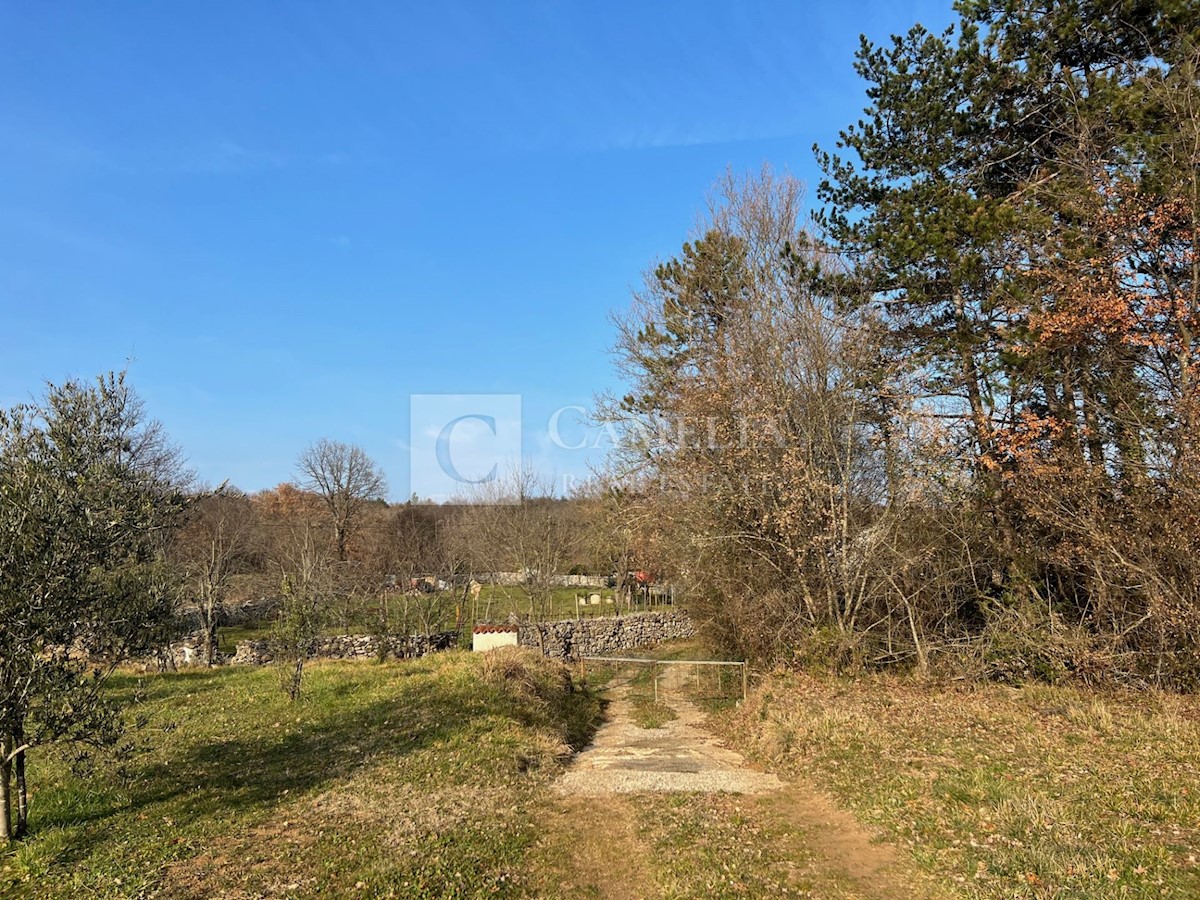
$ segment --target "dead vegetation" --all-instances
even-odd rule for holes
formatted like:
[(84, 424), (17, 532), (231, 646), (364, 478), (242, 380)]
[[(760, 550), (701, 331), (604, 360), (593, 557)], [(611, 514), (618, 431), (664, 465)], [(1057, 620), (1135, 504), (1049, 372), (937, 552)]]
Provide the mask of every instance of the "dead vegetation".
[(723, 730), (756, 758), (824, 787), (861, 822), (882, 830), (923, 868), (968, 897), (1070, 898), (1192, 896), (1200, 892), (1200, 769), (1193, 751), (1200, 737), (1200, 707), (1195, 698), (1157, 692), (1098, 691), (1068, 687), (934, 684), (893, 677), (851, 679), (793, 674), (768, 677), (746, 707), (724, 717)]

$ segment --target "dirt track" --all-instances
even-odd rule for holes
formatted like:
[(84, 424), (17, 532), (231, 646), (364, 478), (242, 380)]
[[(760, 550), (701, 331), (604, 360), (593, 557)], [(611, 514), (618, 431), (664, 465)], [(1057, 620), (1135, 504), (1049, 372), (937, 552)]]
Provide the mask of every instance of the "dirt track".
[(783, 785), (777, 777), (750, 769), (740, 754), (721, 745), (715, 736), (703, 728), (703, 714), (675, 690), (685, 675), (683, 668), (673, 667), (666, 672), (666, 688), (674, 695), (671, 704), (678, 717), (660, 728), (644, 729), (633, 723), (627, 698), (628, 678), (617, 678), (609, 688), (608, 720), (598, 731), (592, 744), (577, 756), (570, 769), (558, 783), (557, 788), (564, 795), (587, 796), (649, 792), (759, 793), (780, 789)]
[[(712, 890), (679, 883), (679, 867), (660, 848), (677, 845), (670, 831), (663, 833), (663, 803), (688, 802), (682, 798), (711, 797), (702, 803), (721, 821), (733, 822), (735, 832), (761, 834), (763, 842), (756, 866), (761, 880), (756, 896), (795, 896), (869, 900), (939, 897), (942, 891), (900, 862), (895, 849), (874, 839), (853, 817), (808, 785), (783, 781), (752, 766), (705, 727), (705, 715), (687, 700), (683, 685), (689, 674), (682, 668), (670, 668), (663, 682), (663, 700), (678, 716), (660, 728), (641, 728), (634, 722), (629, 695), (630, 673), (617, 676), (608, 686), (607, 721), (555, 785), (556, 801), (550, 805), (539, 880), (541, 896), (624, 898), (710, 896)], [(729, 832), (716, 825), (714, 843), (705, 834), (713, 825), (693, 825), (676, 854), (701, 845), (705, 867), (722, 867), (721, 854), (733, 851)]]

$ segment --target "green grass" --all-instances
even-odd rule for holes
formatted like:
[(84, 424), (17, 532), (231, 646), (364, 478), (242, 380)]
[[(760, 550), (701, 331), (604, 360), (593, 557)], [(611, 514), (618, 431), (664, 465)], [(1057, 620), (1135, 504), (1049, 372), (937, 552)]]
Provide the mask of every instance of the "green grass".
[(635, 724), (644, 729), (653, 729), (662, 728), (666, 723), (676, 719), (677, 715), (674, 709), (668, 705), (654, 702), (652, 698), (634, 697), (632, 701), (632, 717)]
[[(741, 669), (706, 667), (686, 667), (681, 696), (709, 714), (726, 711), (736, 706), (742, 700)], [(628, 695), (632, 708), (634, 722), (643, 728), (658, 728), (678, 717), (669, 702), (672, 689), (663, 684), (666, 667), (659, 667), (660, 689), (658, 702), (654, 698), (653, 667), (638, 664), (632, 671)], [(622, 655), (638, 658), (667, 660), (708, 659), (717, 658), (696, 639), (670, 642), (638, 650), (622, 651)], [(612, 678), (617, 668), (592, 662), (587, 669), (588, 683), (595, 689), (602, 687)]]
[(741, 802), (733, 797), (684, 795), (648, 796), (639, 807), (639, 830), (643, 838), (651, 842), (661, 866), (657, 879), (666, 897), (770, 897), (787, 896), (789, 892), (774, 876), (772, 854), (774, 842), (765, 840), (760, 825), (741, 814), (738, 808)]
[[(720, 669), (716, 667), (688, 667), (680, 695), (710, 714), (726, 711), (737, 705), (742, 697), (740, 668)], [(652, 667), (644, 665), (626, 666), (632, 672), (628, 693), (634, 723), (643, 728), (659, 728), (678, 717), (669, 700), (673, 689), (664, 684), (665, 666), (658, 669), (660, 681), (659, 701), (655, 701)], [(623, 651), (621, 655), (636, 658), (667, 660), (718, 659), (697, 638), (669, 642), (652, 647)], [(587, 681), (593, 689), (602, 688), (613, 676), (618, 668), (600, 663), (588, 663)]]
[(759, 758), (806, 777), (835, 796), (865, 823), (882, 827), (919, 865), (967, 898), (1120, 898), (1200, 896), (1200, 699), (1135, 692), (1103, 693), (1068, 687), (945, 687), (898, 678), (843, 679), (791, 675), (770, 677), (745, 708), (724, 718), (724, 731)]
[(656, 729), (677, 718), (677, 712), (668, 704), (654, 700), (653, 667), (640, 665), (635, 668), (627, 665), (623, 666), (592, 662), (587, 665), (587, 683), (592, 690), (600, 690), (612, 681), (619, 669), (631, 670), (626, 697), (630, 704), (633, 722), (643, 729)]
[(479, 655), (452, 653), (398, 663), (324, 663), (306, 668), (303, 698), (293, 706), (283, 697), (273, 668), (225, 668), (146, 677), (117, 676), (109, 688), (127, 701), (144, 695), (129, 712), (148, 721), (135, 735), (143, 749), (122, 767), (105, 759), (91, 775), (73, 774), (66, 760), (42, 749), (31, 756), (31, 838), (0, 853), (0, 895), (37, 897), (248, 896), (352, 896), (439, 897), (522, 894), (523, 859), (539, 833), (531, 810), (541, 787), (558, 772), (570, 746), (587, 740), (598, 719), (598, 703), (589, 692), (577, 690), (563, 667), (516, 651)]
[(656, 672), (653, 666), (639, 665), (629, 684), (628, 697), (632, 710), (632, 718), (635, 724), (644, 729), (656, 729), (677, 718), (677, 714), (671, 706), (663, 702), (655, 700), (654, 687), (655, 674), (661, 676), (661, 672)]

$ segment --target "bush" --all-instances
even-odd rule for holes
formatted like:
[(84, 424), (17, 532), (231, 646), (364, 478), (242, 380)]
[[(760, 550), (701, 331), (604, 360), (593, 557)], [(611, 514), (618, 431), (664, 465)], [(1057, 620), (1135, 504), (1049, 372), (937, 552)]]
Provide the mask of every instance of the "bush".
[(544, 721), (559, 720), (567, 721), (567, 745), (558, 749), (564, 755), (586, 744), (594, 732), (599, 710), (598, 700), (591, 698), (591, 703), (581, 703), (574, 695), (587, 688), (575, 684), (570, 669), (563, 663), (543, 657), (531, 650), (515, 647), (501, 647), (483, 654), (482, 669), (483, 681), (513, 701), (515, 716), (526, 724), (537, 725)]

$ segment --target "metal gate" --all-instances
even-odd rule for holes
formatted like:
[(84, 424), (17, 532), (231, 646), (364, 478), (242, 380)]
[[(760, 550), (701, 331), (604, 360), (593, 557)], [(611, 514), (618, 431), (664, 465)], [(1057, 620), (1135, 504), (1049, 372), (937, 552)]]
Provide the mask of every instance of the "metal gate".
[(595, 662), (617, 664), (634, 664), (651, 665), (654, 669), (652, 677), (654, 689), (654, 701), (658, 703), (658, 666), (683, 665), (700, 666), (739, 667), (741, 676), (743, 701), (748, 697), (748, 663), (744, 661), (692, 660), (682, 660), (672, 659), (666, 660), (626, 657), (581, 656), (577, 658), (580, 665), (581, 676), (586, 675), (586, 662)]

